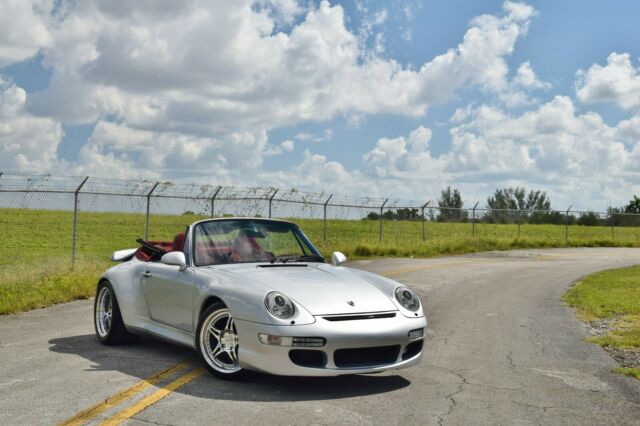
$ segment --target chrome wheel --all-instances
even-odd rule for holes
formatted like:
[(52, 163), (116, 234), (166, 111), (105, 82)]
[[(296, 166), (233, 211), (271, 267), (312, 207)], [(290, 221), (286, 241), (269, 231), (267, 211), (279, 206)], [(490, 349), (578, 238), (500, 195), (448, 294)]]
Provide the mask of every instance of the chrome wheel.
[(107, 286), (101, 287), (101, 289), (97, 297), (95, 313), (96, 329), (100, 337), (104, 338), (109, 334), (112, 325), (113, 309), (113, 298), (110, 290)]
[(235, 324), (233, 319), (228, 309), (220, 309), (210, 314), (205, 320), (200, 329), (199, 344), (200, 342), (200, 350), (206, 362), (214, 369), (218, 372), (226, 374), (236, 373), (241, 370), (238, 360), (238, 343), (239, 341)]

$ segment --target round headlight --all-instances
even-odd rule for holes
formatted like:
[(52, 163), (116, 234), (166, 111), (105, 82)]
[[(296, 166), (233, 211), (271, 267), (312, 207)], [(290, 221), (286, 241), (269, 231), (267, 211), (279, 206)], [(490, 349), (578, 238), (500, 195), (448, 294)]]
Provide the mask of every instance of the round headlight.
[(293, 316), (294, 312), (294, 308), (293, 304), (288, 297), (281, 293), (277, 292), (271, 292), (266, 295), (265, 300), (265, 304), (269, 312), (275, 317), (281, 319), (287, 319)]
[(395, 295), (398, 302), (406, 309), (410, 311), (417, 311), (420, 306), (420, 302), (418, 298), (411, 290), (406, 287), (398, 287), (395, 291)]

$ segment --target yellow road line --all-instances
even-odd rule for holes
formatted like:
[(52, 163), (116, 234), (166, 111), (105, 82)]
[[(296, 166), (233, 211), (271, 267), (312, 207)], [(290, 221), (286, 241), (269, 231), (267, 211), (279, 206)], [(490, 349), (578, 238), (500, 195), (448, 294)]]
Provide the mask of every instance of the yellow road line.
[(104, 401), (93, 406), (79, 413), (73, 417), (59, 424), (59, 426), (76, 426), (83, 425), (109, 409), (116, 406), (146, 389), (151, 386), (157, 383), (192, 364), (192, 359), (191, 357), (165, 370), (155, 374), (110, 397)]
[(174, 391), (192, 381), (203, 374), (206, 371), (202, 368), (197, 368), (182, 376), (162, 387), (157, 391), (143, 398), (139, 401), (131, 406), (124, 409), (99, 424), (102, 426), (116, 426), (164, 398)]

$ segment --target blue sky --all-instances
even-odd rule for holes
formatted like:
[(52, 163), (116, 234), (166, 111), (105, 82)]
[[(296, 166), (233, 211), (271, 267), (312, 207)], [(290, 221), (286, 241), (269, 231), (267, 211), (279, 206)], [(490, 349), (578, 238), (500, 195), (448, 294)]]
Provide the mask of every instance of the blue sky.
[(523, 185), (548, 191), (558, 208), (567, 203), (601, 211), (609, 203), (620, 204), (640, 192), (637, 162), (640, 158), (640, 29), (635, 18), (640, 15), (640, 3), (633, 1), (533, 1), (522, 3), (495, 1), (419, 1), (415, 0), (319, 2), (276, 0), (163, 3), (132, 5), (124, 1), (59, 2), (40, 0), (1, 4), (0, 24), (0, 73), (0, 123), (8, 130), (0, 131), (0, 167), (4, 170), (100, 175), (107, 177), (172, 179), (243, 185), (286, 186), (300, 189), (409, 198), (435, 198), (444, 185), (459, 186), (468, 202), (485, 199), (498, 186)]
[[(576, 70), (588, 68), (591, 64), (601, 62), (612, 52), (628, 52), (635, 58), (640, 57), (640, 27), (632, 16), (640, 16), (640, 2), (622, 1), (615, 4), (594, 0), (580, 1), (542, 1), (528, 2), (538, 11), (526, 37), (519, 41), (517, 47), (508, 61), (513, 68), (523, 61), (531, 61), (541, 80), (552, 82), (554, 90), (539, 95), (546, 100), (558, 94), (573, 96)], [(387, 42), (385, 55), (410, 66), (416, 66), (458, 44), (472, 18), (480, 14), (500, 12), (503, 1), (431, 1), (393, 2), (392, 8), (410, 7), (413, 16), (409, 20), (404, 13), (398, 13), (383, 26)], [(341, 117), (326, 123), (308, 124), (274, 130), (270, 135), (275, 139), (288, 139), (301, 132), (320, 134), (328, 127), (336, 134), (332, 141), (318, 145), (316, 151), (330, 157), (340, 156), (346, 164), (357, 166), (362, 156), (379, 137), (407, 135), (418, 125), (425, 125), (434, 131), (432, 151), (436, 155), (447, 151), (451, 142), (446, 123), (455, 110), (472, 102), (492, 101), (479, 93), (470, 91), (447, 103), (434, 106), (426, 117), (406, 118), (391, 115), (371, 116), (361, 126), (352, 126)], [(609, 124), (614, 124), (628, 115), (613, 105), (595, 105), (588, 109), (598, 111)], [(336, 2), (341, 4), (351, 18), (351, 27), (358, 29), (364, 15), (359, 12), (354, 1)], [(276, 156), (268, 165), (275, 168), (285, 167), (289, 158)], [(373, 11), (388, 7), (388, 1), (372, 1), (365, 4)], [(403, 39), (401, 27), (409, 29), (412, 34), (411, 40)]]

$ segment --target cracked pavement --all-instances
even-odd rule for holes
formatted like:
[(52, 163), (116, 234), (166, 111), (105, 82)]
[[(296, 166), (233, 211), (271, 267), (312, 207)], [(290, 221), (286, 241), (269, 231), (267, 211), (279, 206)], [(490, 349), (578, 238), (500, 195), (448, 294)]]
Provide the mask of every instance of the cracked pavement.
[[(240, 424), (416, 424), (437, 425), (464, 424), (539, 424), (588, 425), (640, 423), (640, 381), (613, 373), (616, 363), (602, 348), (584, 342), (588, 330), (559, 299), (573, 281), (594, 271), (640, 263), (640, 249), (591, 248), (528, 250), (428, 259), (382, 259), (353, 262), (352, 266), (390, 275), (395, 279), (412, 287), (421, 297), (430, 321), (424, 359), (418, 367), (368, 376), (345, 376), (334, 378), (293, 378), (256, 375), (248, 382), (224, 382), (204, 374), (125, 422), (131, 425)], [(101, 346), (93, 335), (92, 301), (82, 301), (0, 318), (0, 424), (55, 424), (133, 384), (191, 355), (191, 350), (146, 338), (134, 345), (113, 348)]]

